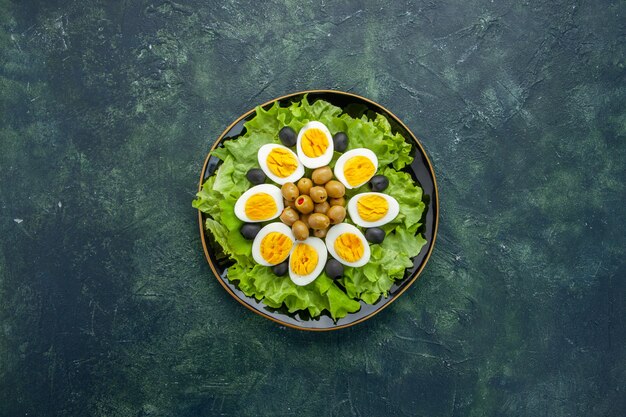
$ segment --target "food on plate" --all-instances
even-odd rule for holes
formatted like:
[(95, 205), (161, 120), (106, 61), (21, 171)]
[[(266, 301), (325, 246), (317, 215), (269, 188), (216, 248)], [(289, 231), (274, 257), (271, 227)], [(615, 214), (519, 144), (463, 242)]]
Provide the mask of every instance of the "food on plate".
[(385, 190), (389, 185), (389, 181), (387, 177), (383, 175), (376, 175), (370, 180), (369, 185), (370, 189), (375, 192), (381, 192)]
[(313, 229), (313, 236), (316, 237), (321, 238), (325, 238), (327, 234), (328, 230), (328, 226), (327, 228), (321, 229)]
[(290, 228), (283, 223), (275, 222), (267, 225), (261, 229), (254, 239), (252, 246), (252, 255), (254, 259), (259, 265), (270, 266), (276, 265), (286, 260), (290, 253), (294, 243), (295, 239)]
[(260, 147), (258, 154), (258, 160), (260, 167), (267, 177), (277, 184), (282, 185), (286, 183), (292, 183), (300, 179), (304, 174), (304, 167), (294, 152), (285, 146), (274, 144), (267, 144)]
[(281, 190), (282, 195), (285, 200), (290, 202), (294, 202), (300, 193), (300, 192), (297, 186), (292, 182), (287, 182), (282, 185)]
[(292, 281), (299, 286), (304, 286), (314, 281), (320, 274), (324, 268), (327, 258), (327, 251), (324, 243), (320, 238), (310, 237), (302, 241), (296, 243), (290, 256), (289, 265), (289, 274)]
[(279, 188), (270, 184), (263, 184), (252, 187), (241, 195), (234, 206), (234, 213), (239, 219), (245, 222), (261, 222), (271, 220), (279, 216), (284, 208), (283, 200), (281, 192)]
[(285, 276), (288, 272), (288, 261), (286, 260), (279, 264), (272, 266), (272, 272), (277, 276)]
[(296, 143), (297, 139), (297, 135), (295, 131), (290, 127), (289, 126), (285, 126), (280, 130), (278, 135), (282, 144), (288, 147), (293, 147)]
[(312, 182), (318, 185), (324, 185), (333, 178), (333, 174), (332, 169), (328, 166), (323, 166), (325, 167), (318, 168), (313, 171), (311, 175)]
[(321, 99), (310, 104), (306, 98), (282, 108), (277, 104), (268, 109), (257, 108), (255, 117), (246, 122), (244, 135), (224, 142), (211, 153), (222, 161), (213, 175), (206, 180), (193, 205), (205, 213), (205, 225), (232, 264), (228, 267), (227, 276), (242, 292), (272, 308), (284, 306), (291, 312), (307, 311), (313, 318), (325, 312), (336, 320), (360, 309), (360, 302), (371, 304), (386, 296), (395, 281), (402, 278), (425, 242), (421, 234), (421, 224), (425, 207), (421, 188), (403, 168), (412, 162), (411, 147), (399, 133), (394, 133), (384, 115), (370, 114), (355, 118)]
[(328, 201), (323, 201), (325, 202), (315, 204), (314, 207), (314, 211), (315, 213), (319, 213), (326, 214), (328, 211), (330, 207), (330, 205)]
[(314, 205), (313, 201), (310, 196), (304, 194), (297, 197), (297, 198), (295, 202), (296, 208), (299, 211), (304, 214), (306, 214), (311, 213), (314, 209)]
[(328, 197), (327, 192), (325, 188), (321, 186), (314, 186), (309, 190), (309, 194), (314, 203), (321, 203), (326, 201)]
[(327, 262), (325, 267), (325, 271), (328, 276), (333, 279), (334, 279), (338, 278), (342, 276), (344, 272), (344, 267), (340, 262), (333, 258), (327, 260)]
[(261, 229), (261, 225), (257, 223), (246, 223), (241, 227), (240, 231), (241, 235), (246, 239), (251, 240), (253, 240), (260, 231)]
[(359, 187), (369, 181), (374, 175), (378, 168), (378, 159), (375, 153), (369, 149), (363, 148), (359, 148), (348, 151), (340, 156), (335, 165), (334, 175), (346, 188), (351, 189)]
[(304, 195), (308, 195), (310, 190), (313, 186), (311, 179), (307, 178), (301, 178), (297, 183), (297, 187), (299, 190), (300, 194)]
[(325, 184), (325, 189), (329, 197), (335, 199), (342, 198), (345, 194), (346, 187), (340, 182), (335, 180), (331, 180)]
[(290, 207), (285, 207), (285, 208), (279, 217), (282, 222), (288, 226), (292, 226), (295, 221), (299, 220), (299, 216), (298, 212), (294, 209)]
[(299, 220), (294, 222), (292, 226), (292, 230), (293, 234), (297, 240), (303, 241), (309, 237), (309, 226), (304, 222), (301, 220)]
[(247, 172), (246, 177), (252, 184), (257, 185), (262, 184), (266, 181), (266, 176), (262, 169), (258, 168), (254, 168), (252, 169), (251, 169)]
[(370, 248), (365, 237), (358, 228), (347, 223), (344, 223), (333, 226), (329, 230), (326, 237), (326, 246), (331, 256), (344, 265), (354, 267), (359, 267), (364, 265), (370, 260)]
[(344, 152), (348, 146), (348, 139), (347, 135), (343, 132), (338, 132), (333, 136), (333, 140), (335, 151), (340, 152)]
[(297, 151), (298, 157), (304, 166), (308, 168), (317, 168), (325, 166), (330, 162), (333, 156), (334, 146), (331, 134), (327, 127), (323, 124), (317, 121), (311, 121), (303, 126), (298, 134), (297, 141)]
[(330, 224), (330, 219), (325, 214), (319, 213), (314, 213), (309, 216), (308, 223), (309, 227), (315, 230), (320, 230), (327, 229)]
[(387, 194), (372, 192), (367, 192), (356, 195), (348, 202), (347, 209), (351, 219), (356, 225), (364, 227), (376, 227), (384, 225), (394, 220), (399, 213), (400, 208), (397, 200)]
[(378, 227), (371, 227), (373, 228), (368, 228), (365, 233), (365, 236), (367, 240), (371, 243), (375, 244), (379, 244), (383, 242), (385, 237), (385, 231)]
[(330, 207), (327, 213), (331, 223), (333, 224), (337, 224), (342, 223), (346, 216), (346, 209), (341, 205), (335, 205), (331, 207)]

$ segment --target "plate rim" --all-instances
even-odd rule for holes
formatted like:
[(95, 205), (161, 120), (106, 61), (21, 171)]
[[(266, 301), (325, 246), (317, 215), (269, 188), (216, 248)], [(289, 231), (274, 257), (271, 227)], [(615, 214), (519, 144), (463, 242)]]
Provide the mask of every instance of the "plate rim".
[(256, 111), (256, 107), (263, 107), (295, 96), (308, 94), (325, 93), (342, 95), (357, 98), (381, 108), (394, 118), (396, 122), (408, 132), (410, 137), (420, 150), (428, 164), (427, 168), (432, 178), (434, 187), (434, 206), (436, 210), (434, 219), (432, 243), (420, 266), (399, 291), (391, 300), (369, 314), (349, 323), (327, 327), (305, 327), (286, 322), (256, 309), (246, 303), (236, 294), (219, 278), (219, 274), (215, 268), (209, 254), (205, 234), (202, 212), (198, 210), (198, 218), (201, 240), (205, 257), (216, 279), (225, 290), (240, 304), (255, 313), (280, 325), (299, 330), (315, 332), (323, 332), (344, 329), (366, 321), (385, 309), (404, 293), (418, 278), (427, 264), (434, 249), (438, 231), (439, 221), (439, 192), (433, 165), (424, 148), (418, 138), (398, 116), (382, 105), (372, 100), (354, 93), (330, 89), (314, 89), (290, 93), (267, 101), (254, 107), (241, 115), (225, 128), (215, 141), (207, 155), (201, 171), (198, 191), (201, 191), (205, 180), (204, 176), (212, 153), (224, 139), (225, 135), (237, 124)]

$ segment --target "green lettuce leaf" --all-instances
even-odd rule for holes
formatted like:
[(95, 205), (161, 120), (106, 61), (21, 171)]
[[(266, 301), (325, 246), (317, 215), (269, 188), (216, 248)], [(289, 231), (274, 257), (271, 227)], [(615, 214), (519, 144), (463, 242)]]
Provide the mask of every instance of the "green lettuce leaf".
[[(360, 309), (359, 299), (371, 304), (387, 294), (396, 279), (402, 278), (405, 268), (412, 266), (411, 257), (416, 256), (426, 241), (417, 233), (425, 206), (421, 200), (422, 191), (407, 173), (397, 171), (412, 162), (411, 147), (400, 134), (393, 134), (389, 122), (382, 115), (351, 117), (340, 108), (322, 100), (310, 103), (306, 97), (283, 108), (276, 103), (266, 110), (257, 106), (255, 117), (245, 123), (245, 133), (236, 140), (226, 141), (211, 154), (223, 161), (216, 173), (205, 182), (191, 205), (207, 215), (206, 226), (225, 253), (235, 263), (228, 268), (228, 279), (235, 282), (246, 295), (261, 300), (270, 307), (278, 308), (284, 305), (291, 312), (307, 310), (313, 318), (326, 311), (336, 320)], [(379, 161), (379, 173), (388, 176), (390, 184), (386, 192), (400, 203), (400, 213), (395, 220), (383, 227), (388, 236), (381, 245), (371, 245), (371, 260), (363, 268), (346, 268), (345, 276), (336, 283), (324, 273), (309, 285), (297, 286), (287, 276), (279, 277), (272, 273), (271, 268), (256, 264), (251, 255), (251, 242), (243, 238), (239, 232), (242, 223), (234, 214), (234, 206), (238, 197), (252, 186), (245, 176), (249, 169), (258, 167), (257, 153), (262, 144), (279, 143), (278, 130), (287, 125), (297, 131), (308, 122), (317, 119), (325, 124), (333, 134), (342, 130), (350, 137), (348, 150), (365, 146), (377, 154)], [(368, 191), (365, 186), (348, 194)], [(340, 154), (335, 153), (331, 166)]]

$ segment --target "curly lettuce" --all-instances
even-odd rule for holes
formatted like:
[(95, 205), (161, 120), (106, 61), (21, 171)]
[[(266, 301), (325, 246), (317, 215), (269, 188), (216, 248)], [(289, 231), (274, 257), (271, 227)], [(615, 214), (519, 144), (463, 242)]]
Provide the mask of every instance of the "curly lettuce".
[[(267, 110), (257, 106), (255, 117), (245, 123), (245, 133), (236, 140), (226, 141), (211, 154), (223, 161), (216, 173), (206, 180), (192, 205), (206, 214), (206, 229), (210, 231), (225, 254), (234, 263), (228, 269), (228, 279), (236, 283), (246, 295), (263, 301), (268, 307), (279, 308), (284, 305), (291, 312), (307, 310), (313, 318), (327, 311), (335, 321), (360, 309), (359, 299), (371, 304), (387, 295), (395, 280), (403, 277), (405, 269), (412, 266), (411, 258), (417, 255), (426, 241), (418, 232), (425, 205), (422, 201), (422, 190), (406, 172), (398, 171), (412, 162), (411, 147), (399, 133), (393, 133), (387, 118), (379, 114), (354, 118), (340, 108), (320, 99), (310, 103), (306, 97), (283, 108), (276, 103)], [(378, 173), (388, 176), (390, 184), (386, 192), (397, 200), (400, 206), (400, 213), (394, 220), (383, 227), (387, 235), (383, 243), (371, 245), (371, 259), (363, 268), (346, 268), (343, 277), (335, 282), (324, 273), (307, 286), (297, 286), (287, 276), (279, 277), (272, 273), (271, 268), (256, 264), (251, 255), (251, 241), (245, 240), (238, 231), (243, 224), (234, 214), (234, 206), (237, 198), (253, 185), (245, 177), (248, 170), (258, 166), (257, 151), (263, 144), (280, 143), (276, 132), (288, 125), (296, 131), (313, 119), (325, 124), (333, 134), (341, 130), (350, 137), (348, 149), (367, 147), (376, 154), (380, 163)], [(367, 191), (359, 188), (356, 192)]]

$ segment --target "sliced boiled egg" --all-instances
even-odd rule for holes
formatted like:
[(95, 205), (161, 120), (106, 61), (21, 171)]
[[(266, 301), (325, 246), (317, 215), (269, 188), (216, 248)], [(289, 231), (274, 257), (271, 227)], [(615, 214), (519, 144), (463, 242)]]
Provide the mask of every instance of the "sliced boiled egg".
[(279, 264), (288, 258), (293, 246), (295, 239), (290, 227), (282, 223), (275, 222), (267, 225), (261, 229), (255, 238), (252, 245), (252, 255), (254, 259), (258, 264), (266, 266), (271, 266)]
[(374, 152), (366, 148), (358, 148), (346, 152), (340, 156), (336, 162), (334, 170), (335, 177), (349, 189), (356, 188), (368, 182), (375, 174), (378, 167), (378, 160)]
[(321, 167), (329, 164), (333, 156), (334, 146), (332, 136), (326, 126), (320, 122), (316, 121), (311, 121), (303, 126), (298, 133), (297, 142), (297, 153), (298, 157), (304, 166), (312, 169)]
[(348, 212), (353, 222), (358, 225), (367, 228), (380, 226), (386, 224), (395, 219), (399, 212), (399, 204), (396, 199), (386, 194), (373, 192), (368, 192), (355, 195), (349, 201), (347, 207)]
[(365, 237), (355, 226), (346, 223), (342, 223), (334, 226), (329, 229), (326, 238), (326, 246), (331, 256), (343, 264), (348, 266), (357, 267), (365, 265), (370, 260), (370, 248)]
[(301, 286), (307, 285), (316, 279), (322, 272), (325, 266), (327, 258), (327, 250), (323, 241), (319, 238), (314, 237), (310, 237), (304, 240), (296, 242), (290, 255), (289, 262), (289, 274), (291, 279), (296, 285)]
[(273, 181), (281, 185), (290, 182), (295, 182), (301, 178), (304, 174), (304, 167), (295, 153), (288, 148), (284, 146), (276, 144), (267, 144), (260, 147), (257, 155), (259, 164), (264, 173)]
[(241, 220), (245, 222), (261, 222), (273, 219), (279, 216), (284, 208), (284, 204), (280, 188), (270, 184), (263, 184), (252, 187), (241, 195), (235, 204), (234, 211), (236, 216)]

